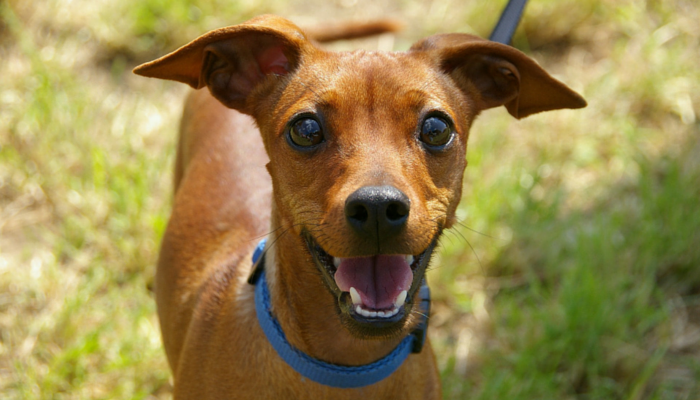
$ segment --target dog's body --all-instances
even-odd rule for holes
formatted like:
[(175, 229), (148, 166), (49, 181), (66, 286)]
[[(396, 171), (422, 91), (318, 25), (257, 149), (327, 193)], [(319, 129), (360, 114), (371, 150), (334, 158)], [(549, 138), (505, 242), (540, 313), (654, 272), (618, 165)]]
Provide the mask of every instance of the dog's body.
[(290, 344), (313, 358), (337, 365), (356, 366), (371, 363), (390, 353), (416, 326), (420, 314), (418, 288), (441, 231), (452, 226), (460, 196), (469, 126), (481, 110), (504, 104), (516, 118), (551, 109), (583, 107), (583, 99), (547, 74), (518, 50), (465, 35), (441, 35), (422, 40), (405, 53), (360, 52), (331, 54), (314, 46), (296, 26), (278, 17), (264, 16), (240, 25), (211, 32), (170, 55), (136, 69), (139, 74), (185, 82), (196, 88), (208, 85), (209, 91), (193, 92), (186, 104), (178, 150), (174, 208), (162, 245), (156, 284), (158, 310), (168, 359), (175, 376), (175, 399), (216, 399), (326, 399), (437, 399), (441, 397), (436, 361), (428, 342), (419, 354), (411, 354), (393, 374), (378, 383), (355, 389), (332, 388), (303, 378), (277, 355), (257, 322), (253, 286), (246, 282), (252, 267), (251, 256), (259, 238), (269, 233), (264, 267), (270, 288), (272, 309)]

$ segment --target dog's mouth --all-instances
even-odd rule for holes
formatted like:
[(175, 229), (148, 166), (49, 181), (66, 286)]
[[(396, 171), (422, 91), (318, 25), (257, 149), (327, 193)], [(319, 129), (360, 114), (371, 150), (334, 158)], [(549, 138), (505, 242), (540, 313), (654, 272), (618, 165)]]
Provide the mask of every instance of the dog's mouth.
[(412, 308), (415, 296), (419, 288), (436, 242), (435, 239), (421, 254), (411, 255), (390, 255), (380, 254), (371, 256), (346, 258), (334, 257), (327, 253), (310, 235), (306, 234), (306, 242), (317, 266), (322, 273), (326, 285), (334, 295), (343, 318), (355, 328), (359, 328), (363, 334), (377, 335), (388, 334), (387, 328), (400, 327)]

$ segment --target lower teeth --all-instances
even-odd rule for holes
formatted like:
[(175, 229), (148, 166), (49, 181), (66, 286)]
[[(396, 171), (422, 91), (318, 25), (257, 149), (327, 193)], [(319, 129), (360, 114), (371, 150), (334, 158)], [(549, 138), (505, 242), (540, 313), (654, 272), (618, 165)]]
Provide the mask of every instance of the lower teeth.
[(357, 305), (355, 309), (356, 313), (365, 317), (374, 318), (378, 317), (381, 318), (388, 318), (393, 316), (397, 314), (399, 310), (399, 307), (395, 307), (394, 309), (387, 311), (371, 311), (363, 309), (361, 306)]

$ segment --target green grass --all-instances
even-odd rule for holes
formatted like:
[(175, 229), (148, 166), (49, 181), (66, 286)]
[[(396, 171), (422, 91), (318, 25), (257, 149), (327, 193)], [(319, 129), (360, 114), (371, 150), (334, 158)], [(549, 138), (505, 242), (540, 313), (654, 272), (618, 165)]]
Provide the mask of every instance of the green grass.
[[(585, 110), (555, 112), (514, 121), (502, 110), (486, 111), (472, 131), (460, 218), (463, 225), (445, 234), (439, 259), (430, 275), (435, 298), (430, 333), (440, 363), (446, 399), (695, 399), (700, 397), (700, 183), (700, 68), (699, 6), (693, 1), (532, 0), (514, 42), (590, 101)], [(151, 288), (159, 241), (169, 215), (174, 145), (184, 86), (131, 76), (130, 68), (171, 50), (209, 29), (239, 22), (257, 14), (274, 11), (308, 25), (334, 18), (367, 18), (380, 13), (405, 19), (409, 27), (397, 37), (396, 47), (403, 50), (415, 39), (437, 32), (458, 31), (488, 35), (504, 2), (316, 1), (311, 14), (307, 2), (191, 1), (44, 1), (0, 2), (0, 394), (9, 399), (82, 398), (170, 398), (170, 375), (162, 348)], [(361, 45), (377, 46), (374, 38)]]

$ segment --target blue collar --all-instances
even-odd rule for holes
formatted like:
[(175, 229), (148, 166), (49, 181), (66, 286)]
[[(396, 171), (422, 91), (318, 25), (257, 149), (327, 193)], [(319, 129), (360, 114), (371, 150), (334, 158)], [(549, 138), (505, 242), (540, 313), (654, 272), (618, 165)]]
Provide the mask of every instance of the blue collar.
[(264, 249), (266, 240), (264, 238), (258, 245), (253, 255), (254, 270), (248, 282), (255, 285), (255, 302), (258, 321), (268, 340), (281, 358), (296, 371), (304, 377), (318, 383), (337, 388), (357, 388), (373, 384), (386, 378), (402, 365), (409, 354), (420, 352), (424, 341), (427, 329), (427, 317), (430, 305), (430, 291), (424, 279), (420, 291), (422, 300), (421, 307), (425, 315), (417, 329), (405, 338), (393, 351), (383, 358), (370, 364), (349, 367), (332, 364), (313, 358), (292, 346), (287, 340), (283, 330), (271, 311), (270, 296), (264, 272)]

